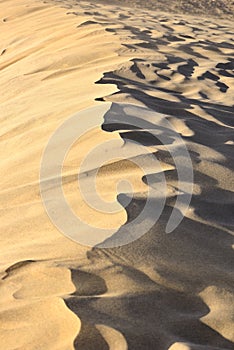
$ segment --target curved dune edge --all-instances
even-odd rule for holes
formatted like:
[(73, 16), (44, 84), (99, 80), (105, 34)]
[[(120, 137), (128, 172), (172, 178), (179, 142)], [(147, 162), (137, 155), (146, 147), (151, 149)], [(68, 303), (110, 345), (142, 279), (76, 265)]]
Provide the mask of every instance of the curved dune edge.
[(1, 324), (0, 329), (0, 345), (6, 350), (14, 349), (31, 350), (39, 347), (43, 349), (73, 349), (73, 342), (80, 329), (80, 322), (78, 317), (68, 309), (61, 298), (75, 291), (68, 268), (58, 266), (58, 261), (69, 260), (79, 257), (81, 261), (86, 259), (87, 249), (67, 239), (59, 233), (49, 220), (41, 203), (38, 183), (39, 169), (42, 152), (51, 133), (68, 117), (79, 110), (99, 103), (93, 99), (116, 91), (116, 86), (107, 84), (101, 88), (93, 83), (101, 77), (102, 73), (123, 61), (114, 51), (121, 44), (99, 26), (93, 31), (82, 29), (78, 31), (77, 27), (87, 20), (90, 16), (75, 17), (67, 14), (67, 9), (52, 6), (39, 1), (6, 1), (0, 3), (0, 13), (4, 16), (0, 22), (1, 31), (0, 62), (2, 92), (0, 97), (1, 139), (0, 145), (2, 158), (1, 172), (1, 251), (0, 255), (2, 279), (0, 283), (1, 292), (0, 309)]
[[(165, 349), (176, 350), (231, 349), (233, 345), (232, 320), (232, 297), (228, 287), (232, 281), (230, 270), (233, 220), (229, 214), (232, 201), (228, 183), (231, 177), (231, 172), (226, 162), (227, 152), (224, 144), (230, 142), (233, 82), (228, 75), (230, 70), (225, 68), (221, 80), (228, 88), (224, 95), (213, 74), (218, 73), (214, 63), (228, 64), (227, 57), (231, 54), (230, 34), (227, 34), (219, 53), (210, 51), (211, 60), (197, 66), (181, 50), (183, 68), (178, 69), (179, 63), (166, 62), (165, 55), (169, 53), (176, 56), (177, 44), (162, 43), (156, 55), (147, 48), (148, 36), (128, 27), (123, 30), (123, 23), (119, 28), (115, 10), (111, 13), (111, 6), (102, 8), (102, 26), (98, 22), (101, 16), (94, 13), (97, 8), (87, 5), (77, 6), (79, 12), (77, 17), (67, 1), (63, 8), (39, 2), (9, 0), (0, 4), (0, 12), (5, 14), (1, 24), (2, 41), (0, 67), (1, 71), (0, 82), (4, 89), (0, 97), (1, 111), (1, 154), (4, 154), (2, 171), (1, 198), (2, 249), (0, 254), (1, 268), (0, 340), (5, 349), (33, 350), (38, 346), (44, 349), (109, 349)], [(113, 101), (130, 101), (142, 104), (149, 98), (140, 94), (146, 86), (149, 97), (159, 98), (157, 108), (163, 111), (163, 100), (170, 101), (169, 110), (175, 108), (173, 102), (181, 104), (170, 117), (173, 124), (183, 136), (194, 139), (190, 144), (196, 166), (195, 199), (191, 211), (173, 236), (162, 235), (163, 226), (167, 218), (167, 213), (153, 230), (133, 244), (119, 249), (91, 250), (68, 240), (55, 229), (45, 214), (39, 195), (38, 176), (41, 154), (51, 132), (69, 116), (82, 109), (101, 102), (93, 101), (97, 98)], [(206, 99), (224, 108), (212, 113), (195, 103), (192, 110), (200, 119), (194, 127), (194, 114), (187, 119), (186, 109), (178, 94), (168, 93), (169, 86), (188, 99)], [(163, 22), (165, 32), (182, 19), (170, 17), (157, 24), (156, 37)], [(213, 139), (209, 137), (209, 122), (217, 128), (216, 135), (220, 148), (212, 148)], [(153, 74), (151, 63), (164, 61), (164, 65), (156, 66), (158, 90), (152, 89)], [(75, 205), (72, 182), (64, 185), (71, 202)], [(193, 83), (209, 69), (212, 73), (200, 80), (199, 88)], [(71, 154), (65, 176), (73, 176), (70, 166), (74, 159)], [(168, 175), (172, 192), (176, 189), (173, 173)], [(104, 176), (111, 170), (116, 175), (116, 169), (113, 165), (103, 169)], [(140, 14), (135, 13), (135, 27), (141, 27)], [(196, 54), (204, 54), (207, 48), (195, 47)], [(164, 172), (174, 169), (165, 161)], [(124, 210), (118, 223), (127, 219)], [(216, 208), (222, 205), (227, 209), (219, 213)], [(121, 137), (103, 132), (103, 137)], [(168, 201), (167, 211), (173, 203), (173, 196)], [(190, 28), (189, 21), (179, 31)], [(184, 84), (185, 76), (195, 75)], [(102, 131), (97, 130), (94, 138), (99, 138)], [(190, 38), (186, 38), (188, 53), (190, 46)], [(210, 195), (210, 183), (216, 190)], [(113, 195), (107, 187), (106, 197)], [(178, 118), (179, 113), (184, 113), (185, 119)], [(216, 35), (220, 38), (219, 28), (215, 28)], [(229, 27), (230, 22), (219, 22)], [(129, 34), (135, 34), (135, 38), (129, 39)], [(205, 139), (212, 143), (204, 146)], [(137, 183), (140, 191), (144, 185)], [(198, 30), (205, 27), (198, 23)], [(207, 127), (203, 136), (202, 126)], [(89, 14), (83, 14), (87, 6)], [(134, 173), (127, 168), (131, 177)], [(209, 210), (210, 202), (214, 206)]]

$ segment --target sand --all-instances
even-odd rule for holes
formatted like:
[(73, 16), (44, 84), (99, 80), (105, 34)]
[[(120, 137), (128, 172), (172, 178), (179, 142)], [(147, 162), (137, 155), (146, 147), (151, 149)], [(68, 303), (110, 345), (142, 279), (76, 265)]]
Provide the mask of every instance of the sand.
[[(196, 16), (187, 8), (183, 11), (168, 2), (163, 13), (161, 1), (155, 11), (137, 7), (130, 1), (124, 5), (112, 3), (60, 1), (3, 0), (0, 4), (0, 80), (1, 90), (0, 99), (1, 195), (0, 310), (0, 350), (50, 350), (91, 349), (198, 350), (233, 349), (234, 343), (233, 218), (234, 187), (233, 176), (234, 79), (232, 2), (225, 2), (208, 11), (209, 16)], [(88, 107), (97, 106), (107, 103), (133, 103), (165, 114), (186, 145), (192, 161), (194, 176), (194, 183), (192, 200), (183, 220), (171, 235), (164, 232), (178, 192), (176, 169), (168, 154), (160, 145), (152, 143), (146, 130), (135, 130), (128, 125), (105, 127), (105, 121), (100, 118), (100, 125), (74, 145), (64, 164), (63, 175), (64, 192), (74, 211), (97, 226), (111, 227), (116, 232), (143, 207), (148, 186), (140, 170), (129, 161), (113, 161), (102, 167), (99, 173), (97, 188), (104, 198), (118, 206), (118, 213), (111, 215), (101, 214), (89, 207), (77, 190), (76, 181), (76, 170), (88, 151), (101, 142), (110, 140), (129, 145), (134, 141), (151, 147), (152, 153), (157, 151), (168, 186), (168, 195), (163, 213), (150, 230), (139, 239), (127, 245), (111, 248), (92, 248), (70, 240), (55, 227), (47, 215), (41, 199), (39, 177), (42, 154), (50, 137), (57, 128), (72, 115)], [(116, 183), (123, 178), (132, 182), (135, 196), (125, 211), (116, 192)], [(151, 156), (136, 153), (136, 159), (144, 160), (145, 169), (157, 185), (157, 174)], [(95, 158), (90, 165), (91, 170), (95, 168)], [(200, 1), (200, 10), (204, 9), (204, 2)]]

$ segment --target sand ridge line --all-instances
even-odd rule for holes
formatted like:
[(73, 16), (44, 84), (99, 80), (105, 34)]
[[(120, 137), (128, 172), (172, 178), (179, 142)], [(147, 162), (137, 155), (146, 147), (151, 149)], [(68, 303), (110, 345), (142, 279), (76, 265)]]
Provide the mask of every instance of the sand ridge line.
[[(2, 298), (1, 308), (2, 323), (5, 330), (2, 343), (5, 350), (12, 349), (33, 350), (38, 346), (48, 349), (105, 349), (109, 348), (152, 349), (186, 348), (193, 349), (215, 348), (232, 349), (232, 282), (231, 265), (233, 257), (232, 216), (232, 159), (230, 145), (233, 124), (232, 41), (230, 22), (187, 18), (183, 15), (162, 15), (156, 17), (145, 11), (142, 24), (141, 12), (124, 10), (118, 13), (115, 8), (99, 7), (90, 3), (76, 11), (82, 15), (86, 7), (85, 25), (78, 28), (79, 16), (64, 15), (72, 10), (68, 3), (65, 10), (48, 6), (49, 25), (47, 16), (40, 15), (38, 26), (46, 31), (38, 31), (38, 39), (41, 45), (48, 30), (50, 42), (38, 56), (34, 54), (15, 63), (1, 73), (2, 85), (6, 87), (1, 98), (3, 114), (1, 128), (5, 135), (3, 145), (5, 188), (13, 184), (18, 189), (14, 198), (3, 191), (3, 203), (6, 207), (16, 201), (17, 207), (6, 209), (2, 216), (3, 238), (1, 258), (12, 273), (1, 282)], [(38, 188), (33, 189), (28, 206), (21, 206), (29, 196), (27, 185), (38, 181), (38, 166), (43, 146), (51, 133), (67, 116), (91, 105), (100, 104), (102, 100), (115, 101), (128, 101), (149, 106), (157, 112), (166, 113), (186, 142), (194, 165), (196, 190), (192, 203), (192, 209), (173, 235), (164, 235), (164, 229), (175, 200), (169, 197), (162, 217), (146, 235), (132, 245), (105, 250), (82, 247), (63, 237), (51, 224), (40, 203), (31, 204), (38, 196)], [(151, 143), (146, 130), (133, 131), (128, 129), (106, 130), (104, 122), (102, 128), (85, 141), (83, 150), (100, 137), (117, 137), (127, 143), (133, 141)], [(14, 3), (8, 0), (9, 20), (3, 23), (13, 25), (6, 40), (12, 40), (20, 23), (21, 38), (27, 36), (38, 11), (26, 15), (14, 20), (18, 13)], [(95, 52), (100, 44), (100, 61), (91, 61), (89, 70), (78, 71), (77, 56), (83, 54), (85, 66), (86, 48), (85, 42), (92, 33)], [(138, 195), (127, 209), (128, 220), (144, 206), (144, 195)], [(161, 162), (172, 168), (170, 156), (156, 144)], [(165, 171), (169, 185), (176, 186), (176, 171)], [(30, 43), (19, 40), (19, 51)], [(6, 61), (11, 48), (3, 43), (9, 48), (1, 58)], [(113, 190), (107, 186), (107, 195), (114, 196)], [(147, 158), (149, 174), (153, 164)], [(74, 165), (72, 155), (67, 170)], [(71, 200), (77, 202), (70, 187)], [(97, 30), (98, 22), (106, 23)], [(33, 4), (19, 1), (21, 6)], [(83, 45), (79, 47), (78, 42), (83, 37)], [(21, 262), (15, 270), (13, 263)], [(75, 66), (77, 70), (67, 74)], [(77, 46), (73, 43), (77, 37)]]

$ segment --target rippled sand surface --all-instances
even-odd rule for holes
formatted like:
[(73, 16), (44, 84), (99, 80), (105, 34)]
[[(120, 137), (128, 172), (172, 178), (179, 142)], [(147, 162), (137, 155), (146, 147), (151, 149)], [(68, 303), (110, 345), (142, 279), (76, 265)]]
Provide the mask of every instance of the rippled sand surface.
[[(0, 80), (1, 88), (0, 101), (1, 195), (0, 308), (0, 350), (107, 350), (203, 350), (234, 349), (233, 238), (234, 213), (233, 151), (234, 101), (234, 52), (233, 3), (225, 1), (208, 2), (206, 17), (191, 13), (191, 2), (165, 3), (165, 9), (159, 0), (151, 11), (137, 2), (100, 2), (5, 0), (0, 3)], [(82, 245), (67, 238), (55, 227), (47, 215), (40, 194), (39, 174), (42, 154), (50, 137), (57, 128), (72, 115), (88, 107), (103, 105), (108, 102), (114, 110), (119, 103), (129, 103), (145, 107), (166, 118), (183, 140), (190, 154), (194, 173), (193, 194), (189, 209), (179, 226), (170, 235), (164, 232), (177, 197), (185, 196), (178, 187), (177, 169), (168, 151), (151, 137), (151, 127), (135, 128), (123, 120), (100, 118), (100, 125), (82, 137), (67, 156), (63, 171), (63, 188), (69, 204), (84, 220), (91, 220), (93, 227), (114, 227), (116, 232), (124, 232), (124, 225), (137, 216), (144, 206), (148, 187), (146, 177), (150, 178), (150, 185), (158, 187), (158, 172), (151, 154), (141, 151), (134, 158), (144, 163), (144, 174), (128, 160), (115, 160), (112, 147), (108, 151), (114, 159), (99, 170), (96, 187), (106, 201), (112, 201), (120, 207), (118, 213), (111, 215), (95, 211), (86, 203), (77, 189), (77, 168), (87, 154), (99, 144), (113, 140), (127, 148), (135, 142), (150, 150), (160, 162), (168, 188), (165, 206), (161, 216), (143, 236), (130, 244), (112, 248), (93, 248)], [(134, 195), (126, 209), (121, 205), (122, 196), (117, 193), (116, 183), (124, 178), (132, 183)], [(88, 173), (91, 177), (97, 161), (94, 156)], [(145, 218), (145, 225), (154, 220), (151, 212)], [(204, 1), (197, 1), (200, 12), (204, 7)], [(89, 232), (83, 234), (95, 234), (95, 228)], [(157, 195), (154, 199), (157, 206)]]

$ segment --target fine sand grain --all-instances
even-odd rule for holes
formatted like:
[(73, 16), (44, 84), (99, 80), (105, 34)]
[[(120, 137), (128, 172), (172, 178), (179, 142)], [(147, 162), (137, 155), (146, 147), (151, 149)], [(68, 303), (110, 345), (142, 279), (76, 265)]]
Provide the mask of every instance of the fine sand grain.
[[(123, 1), (99, 2), (20, 0), (2, 0), (0, 4), (0, 87), (0, 140), (1, 156), (0, 209), (1, 217), (0, 288), (0, 350), (126, 350), (221, 350), (234, 348), (234, 288), (233, 269), (234, 183), (233, 179), (234, 75), (234, 58), (233, 1), (212, 1), (206, 6), (209, 17), (204, 17), (205, 1), (196, 1), (198, 12), (203, 12), (203, 16), (192, 16), (195, 2), (189, 1), (157, 1), (153, 11), (148, 10), (152, 2)], [(163, 213), (151, 230), (138, 240), (125, 246), (107, 249), (85, 247), (63, 236), (47, 216), (40, 196), (39, 177), (41, 157), (49, 138), (59, 125), (73, 114), (88, 107), (102, 105), (105, 101), (131, 103), (149, 107), (157, 113), (164, 113), (185, 142), (192, 161), (194, 173), (194, 189), (190, 207), (181, 223), (172, 234), (165, 234), (165, 228), (178, 193), (177, 172), (169, 154), (149, 137), (149, 130), (135, 129), (123, 124), (121, 128), (113, 122), (112, 128), (105, 126), (105, 120), (100, 120), (100, 126), (91, 131), (75, 144), (65, 160), (63, 171), (63, 186), (67, 200), (75, 212), (79, 212), (83, 220), (91, 220), (94, 226), (115, 227), (116, 231), (138, 213), (144, 205), (148, 185), (144, 175), (149, 175), (157, 184), (157, 174), (151, 157), (137, 153), (136, 159), (144, 158), (147, 174), (143, 174), (130, 160), (121, 160), (106, 164), (99, 170), (97, 188), (106, 200), (119, 204), (119, 213), (109, 216), (91, 210), (78, 192), (76, 184), (76, 169), (89, 150), (101, 142), (114, 139), (127, 145), (134, 141), (149, 147), (158, 155), (168, 185), (168, 195)], [(121, 205), (121, 198), (117, 197), (116, 183), (123, 178), (131, 181), (135, 195), (126, 210)], [(89, 169), (96, 168), (94, 159)]]

